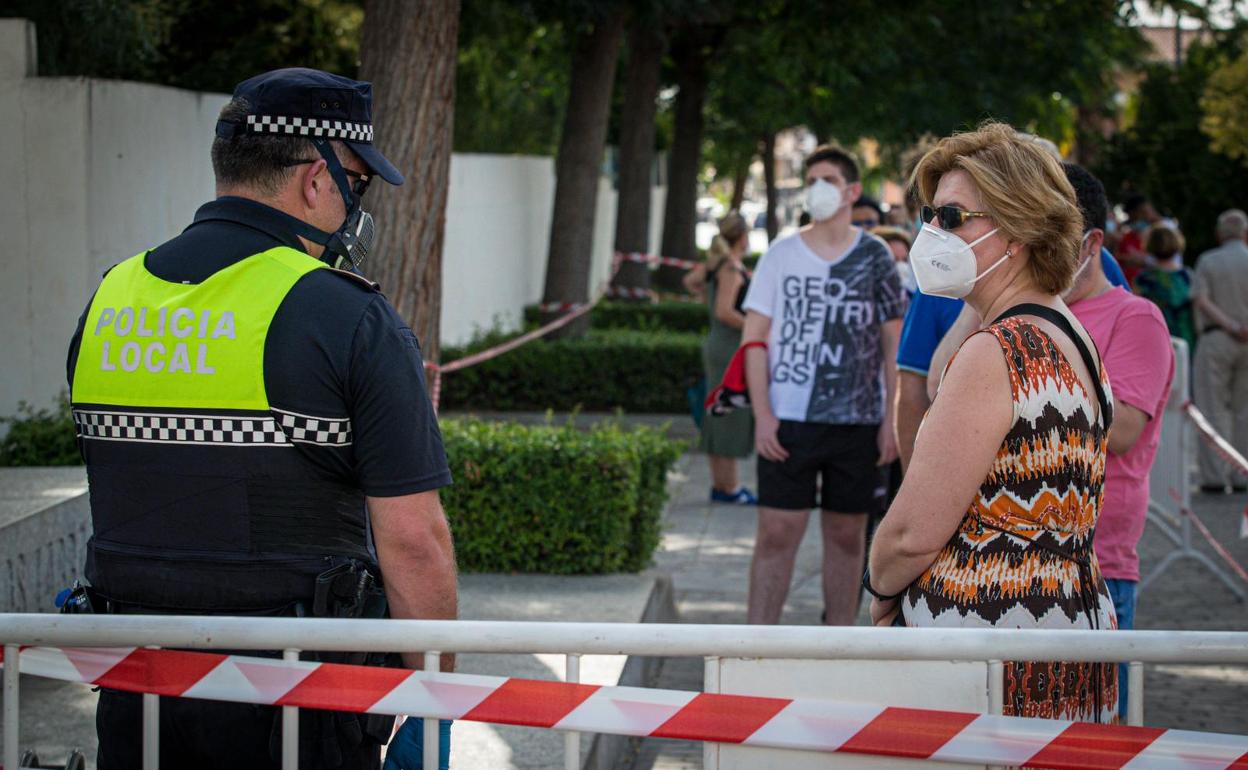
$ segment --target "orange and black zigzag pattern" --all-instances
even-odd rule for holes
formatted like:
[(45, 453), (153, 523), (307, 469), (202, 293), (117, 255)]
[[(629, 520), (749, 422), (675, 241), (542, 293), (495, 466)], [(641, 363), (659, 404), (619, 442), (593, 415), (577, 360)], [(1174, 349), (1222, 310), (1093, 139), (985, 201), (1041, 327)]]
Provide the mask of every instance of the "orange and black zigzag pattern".
[[(1108, 629), (1117, 624), (1091, 545), (1103, 492), (1107, 437), (1100, 420), (1093, 420), (1095, 395), (1087, 392), (1062, 352), (1043, 330), (1020, 316), (990, 326), (1007, 359), (1016, 419), (956, 534), (906, 595), (904, 614), (909, 626)], [(1006, 666), (1006, 714), (1092, 720), (1098, 710), (1103, 722), (1116, 715), (1116, 667), (1058, 662), (1054, 663), (1014, 663)], [(1102, 370), (1101, 379), (1108, 392), (1108, 382)]]

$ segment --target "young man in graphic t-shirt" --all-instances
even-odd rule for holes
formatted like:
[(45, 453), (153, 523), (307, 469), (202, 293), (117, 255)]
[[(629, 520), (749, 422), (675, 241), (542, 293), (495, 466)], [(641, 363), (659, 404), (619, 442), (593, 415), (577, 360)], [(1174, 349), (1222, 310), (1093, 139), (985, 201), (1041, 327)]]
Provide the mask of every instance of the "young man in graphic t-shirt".
[(806, 159), (806, 206), (813, 223), (774, 243), (759, 263), (745, 302), (744, 342), (764, 341), (768, 348), (750, 348), (746, 355), (747, 382), (756, 421), (756, 447), (758, 451), (759, 525), (750, 577), (747, 620), (752, 623), (778, 623), (790, 585), (795, 557), (813, 507), (820, 507), (824, 549), (823, 584), (827, 624), (853, 624), (862, 569), (866, 526), (882, 467), (898, 457), (890, 413), (896, 381), (895, 359), (905, 299), (890, 250), (883, 241), (850, 224), (852, 206), (861, 193), (858, 164), (851, 154), (834, 147), (822, 146)]

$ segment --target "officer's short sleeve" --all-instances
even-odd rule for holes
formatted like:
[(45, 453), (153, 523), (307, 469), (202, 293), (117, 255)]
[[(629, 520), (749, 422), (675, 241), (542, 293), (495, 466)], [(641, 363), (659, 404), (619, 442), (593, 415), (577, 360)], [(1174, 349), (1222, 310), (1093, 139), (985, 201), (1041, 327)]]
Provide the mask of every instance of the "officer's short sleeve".
[(436, 416), (427, 393), (423, 360), (416, 337), (385, 299), (378, 295), (363, 313), (354, 335), (347, 381), (347, 396), (351, 413), (356, 475), (366, 495), (384, 497), (397, 496), (433, 490), (451, 484), (451, 477)]

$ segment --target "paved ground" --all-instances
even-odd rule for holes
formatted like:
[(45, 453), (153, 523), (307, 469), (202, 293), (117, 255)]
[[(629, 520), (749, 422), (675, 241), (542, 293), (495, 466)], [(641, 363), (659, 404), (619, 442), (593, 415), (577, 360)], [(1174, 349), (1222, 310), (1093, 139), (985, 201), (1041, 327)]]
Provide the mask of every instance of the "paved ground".
[[(691, 623), (744, 623), (748, 573), (756, 522), (753, 508), (708, 505), (709, 477), (704, 456), (693, 454), (681, 459), (682, 481), (673, 484), (674, 498), (668, 512), (664, 543), (657, 557), (657, 568), (671, 573), (681, 621)], [(1240, 667), (1202, 666), (1147, 666), (1145, 723), (1155, 726), (1242, 734), (1248, 727), (1248, 669)], [(1248, 607), (1195, 561), (1185, 560), (1173, 564), (1139, 601), (1137, 628), (1145, 629), (1227, 630), (1248, 631)], [(819, 585), (820, 554), (817, 519), (812, 519), (800, 551), (783, 623), (799, 625), (818, 624), (823, 602)], [(1238, 538), (1239, 523), (1248, 495), (1216, 496), (1198, 495), (1193, 502), (1200, 518), (1238, 561), (1248, 566), (1248, 540)], [(702, 743), (649, 738), (635, 748), (631, 764), (622, 763), (619, 770), (694, 770), (702, 767)], [(697, 659), (666, 659), (657, 687), (702, 690), (702, 661)], [(1147, 574), (1170, 550), (1170, 542), (1150, 523), (1140, 545), (1143, 572)], [(753, 486), (753, 462), (740, 465), (746, 483)], [(1197, 533), (1199, 550), (1217, 558)], [(858, 624), (868, 622), (864, 608)]]

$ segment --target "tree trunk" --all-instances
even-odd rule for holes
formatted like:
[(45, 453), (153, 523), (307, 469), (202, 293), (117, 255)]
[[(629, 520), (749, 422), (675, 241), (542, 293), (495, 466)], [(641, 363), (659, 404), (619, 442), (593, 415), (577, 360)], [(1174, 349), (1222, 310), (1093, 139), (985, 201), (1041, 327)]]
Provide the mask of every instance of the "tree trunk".
[(363, 269), (380, 283), (395, 308), (416, 332), (427, 360), (437, 361), (440, 347), (441, 272), (446, 204), (452, 143), (459, 12), (460, 0), (429, 0), (419, 3), (402, 0), (366, 0), (361, 49), (361, 78), (373, 82), (375, 135), (379, 149), (405, 175), (405, 183), (396, 189), (382, 182), (373, 183), (367, 206), (375, 214), (379, 227), (374, 262)]
[(733, 178), (733, 190), (730, 205), (730, 210), (738, 212), (744, 200), (745, 186), (748, 178), (750, 162), (748, 160), (742, 162), (735, 171)]
[[(708, 64), (711, 48), (697, 29), (686, 31), (673, 45), (672, 55), (674, 60), (678, 90), (674, 123), (674, 136), (669, 155), (669, 171), (662, 244), (662, 255), (687, 260), (696, 260), (696, 215), (697, 179), (700, 166), (704, 124), (703, 110), (708, 84)], [(654, 277), (657, 284), (668, 288), (679, 288), (683, 270), (661, 267)]]
[[(656, 128), (657, 97), (659, 89), (664, 42), (662, 33), (653, 22), (638, 15), (629, 28), (629, 56), (625, 76), (626, 89), (620, 126), (618, 196), (615, 241), (616, 250), (627, 253), (635, 252), (648, 253), (650, 249), (651, 178)], [(648, 290), (650, 285), (650, 272), (646, 263), (623, 262), (613, 285), (624, 288)]]
[[(543, 302), (588, 302), (596, 202), (609, 118), (609, 110), (620, 46), (623, 38), (623, 10), (618, 8), (588, 31), (577, 36), (572, 57), (568, 104), (556, 162), (556, 187)], [(586, 315), (561, 330), (562, 336), (579, 336), (589, 327)], [(542, 314), (547, 320), (558, 313)]]
[(775, 154), (776, 136), (775, 132), (768, 132), (762, 138), (762, 157), (766, 190), (766, 227), (768, 235), (768, 243), (774, 241), (778, 233), (779, 225), (777, 218), (778, 200), (778, 193), (776, 175), (776, 163)]

